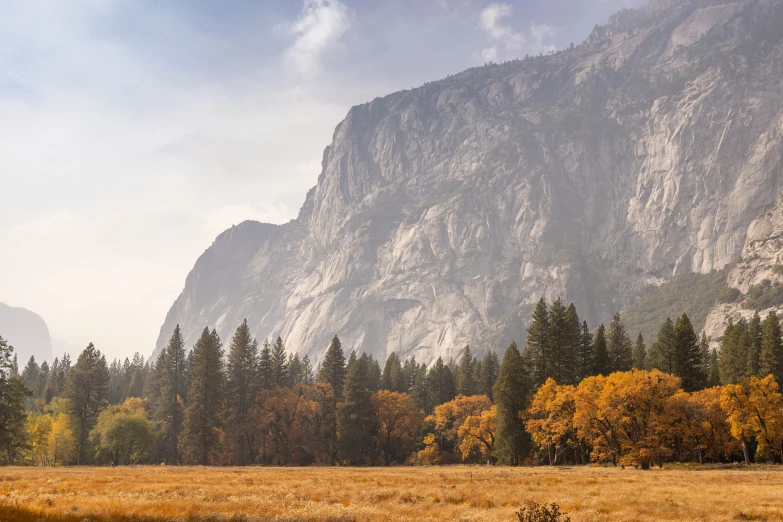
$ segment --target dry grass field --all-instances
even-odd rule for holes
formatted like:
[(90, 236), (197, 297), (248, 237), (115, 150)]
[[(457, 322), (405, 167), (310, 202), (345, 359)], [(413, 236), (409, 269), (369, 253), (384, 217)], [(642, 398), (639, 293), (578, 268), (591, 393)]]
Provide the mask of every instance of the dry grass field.
[(688, 521), (753, 520), (783, 520), (783, 467), (732, 469), (680, 468), (646, 471), (599, 468), (410, 467), (399, 468), (205, 468), (138, 467), (134, 468), (0, 468), (0, 520), (42, 522), (203, 520), (292, 521), (515, 521), (514, 512), (528, 502), (557, 502), (575, 521), (664, 520)]

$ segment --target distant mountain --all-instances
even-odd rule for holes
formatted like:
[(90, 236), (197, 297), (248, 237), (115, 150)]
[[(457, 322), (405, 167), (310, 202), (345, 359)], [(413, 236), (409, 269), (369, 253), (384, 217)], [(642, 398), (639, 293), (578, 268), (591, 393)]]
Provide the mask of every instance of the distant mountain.
[(383, 360), (391, 351), (426, 362), (454, 356), (468, 342), (480, 353), (490, 348), (501, 351), (514, 339), (522, 344), (532, 309), (539, 298), (572, 300), (592, 327), (633, 302), (641, 289), (684, 273), (720, 270), (740, 257), (750, 223), (773, 205), (783, 186), (783, 0), (653, 0), (645, 8), (618, 12), (579, 46), (555, 54), (477, 68), (352, 108), (324, 153), (322, 171), (295, 221), (280, 226), (247, 222), (224, 232), (196, 263), (162, 327), (156, 348), (163, 346), (178, 323), (190, 347), (204, 326), (215, 326), (225, 342), (245, 317), (259, 338), (281, 335), (290, 349), (318, 360), (334, 334), (341, 336), (344, 348), (366, 351)]
[(17, 354), (20, 368), (26, 364), (30, 357), (34, 356), (39, 364), (45, 360), (51, 363), (52, 359), (52, 344), (48, 328), (44, 320), (38, 314), (22, 308), (15, 308), (0, 302), (0, 335), (14, 347), (14, 353)]

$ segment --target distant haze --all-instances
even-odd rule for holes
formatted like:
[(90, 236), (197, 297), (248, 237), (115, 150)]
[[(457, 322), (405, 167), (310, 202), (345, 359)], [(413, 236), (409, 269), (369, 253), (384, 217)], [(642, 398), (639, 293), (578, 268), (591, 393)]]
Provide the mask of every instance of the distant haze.
[(312, 0), (128, 2), (118, 0), (58, 2), (15, 0), (4, 2), (0, 28), (0, 150), (0, 301), (34, 311), (46, 321), (59, 349), (77, 350), (91, 342), (110, 357), (152, 352), (160, 326), (195, 260), (223, 229), (247, 219), (281, 224), (295, 217), (308, 189), (317, 182), (323, 150), (349, 107), (400, 89), (414, 87), (475, 65), (563, 48), (586, 37), (592, 27), (620, 8), (641, 5), (639, 0), (532, 0), (502, 3), (470, 0), (437, 0), (386, 2), (363, 0)]

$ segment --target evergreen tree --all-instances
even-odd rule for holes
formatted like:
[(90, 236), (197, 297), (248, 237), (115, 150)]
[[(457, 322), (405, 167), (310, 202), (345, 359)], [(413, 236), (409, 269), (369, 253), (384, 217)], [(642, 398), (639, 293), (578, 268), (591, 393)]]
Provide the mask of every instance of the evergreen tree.
[(705, 387), (710, 387), (713, 386), (709, 384), (710, 368), (710, 352), (709, 339), (706, 335), (706, 333), (703, 329), (700, 341), (699, 348), (701, 356), (702, 366), (702, 373), (705, 377)]
[(286, 387), (288, 383), (288, 370), (287, 358), (284, 345), (282, 340), (279, 336), (272, 349), (271, 356), (271, 371), (272, 387)]
[(187, 461), (203, 465), (213, 464), (220, 450), (224, 401), (225, 377), (223, 362), (223, 351), (216, 331), (206, 328), (192, 350), (193, 358), (190, 378), (191, 382), (188, 394), (188, 401), (185, 411), (182, 438), (184, 454)]
[(177, 325), (156, 366), (156, 370), (158, 385), (158, 393), (155, 409), (156, 419), (161, 423), (162, 435), (163, 456), (168, 464), (180, 464), (182, 460), (179, 441), (182, 431), (185, 403), (187, 399), (187, 360), (184, 343), (179, 325)]
[(576, 382), (580, 382), (585, 378), (589, 376), (595, 375), (596, 366), (595, 357), (595, 352), (592, 333), (590, 331), (586, 321), (582, 323), (579, 339), (579, 344), (575, 355), (576, 363)]
[[(320, 365), (317, 381), (329, 384), (333, 391), (330, 407), (331, 411), (337, 411), (337, 404), (341, 401), (346, 373), (346, 367), (344, 353), (339, 339), (336, 335), (332, 340), (328, 348)], [(338, 446), (337, 443), (337, 416), (331, 416), (332, 421), (327, 434), (328, 438), (327, 445), (329, 449), (329, 465), (334, 464), (336, 459)]]
[(243, 465), (253, 462), (255, 455), (255, 445), (254, 440), (255, 430), (251, 423), (251, 411), (255, 405), (255, 398), (258, 391), (257, 385), (258, 343), (251, 335), (246, 318), (237, 329), (230, 343), (227, 365), (226, 389), (227, 433), (230, 438), (232, 463)]
[(498, 377), (500, 369), (500, 363), (496, 354), (492, 349), (485, 356), (481, 363), (481, 374), (479, 382), (479, 394), (484, 395), (494, 401), (493, 388)]
[(381, 389), (398, 392), (407, 392), (407, 385), (405, 381), (405, 377), (403, 373), (403, 369), (399, 359), (395, 352), (392, 352), (387, 359), (383, 369), (381, 381)]
[(342, 396), (343, 386), (346, 374), (346, 364), (343, 350), (339, 339), (336, 335), (331, 342), (324, 356), (317, 379), (320, 382), (324, 382), (330, 384), (333, 390), (336, 399), (338, 403)]
[(568, 320), (566, 308), (559, 297), (551, 306), (549, 314), (549, 334), (546, 343), (548, 349), (545, 353), (545, 379), (551, 377), (560, 384), (572, 384), (574, 380), (574, 374), (573, 367), (575, 355), (573, 351), (573, 335)]
[(735, 384), (745, 377), (747, 370), (747, 352), (746, 348), (747, 344), (747, 323), (741, 322), (734, 324), (731, 318), (725, 330), (721, 343), (721, 347), (719, 355), (719, 371), (721, 384)]
[(405, 360), (402, 367), (403, 378), (405, 387), (403, 391), (407, 393), (412, 393), (415, 380), (419, 369), (419, 365), (416, 361), (415, 356)]
[(426, 365), (422, 364), (417, 369), (414, 376), (414, 383), (412, 388), (411, 397), (412, 400), (417, 409), (421, 410), (428, 414), (431, 414), (434, 406), (431, 401), (431, 395), (429, 387), (428, 371)]
[(746, 347), (748, 359), (746, 369), (746, 377), (762, 377), (760, 374), (760, 359), (762, 348), (762, 329), (761, 318), (756, 311), (748, 324), (748, 343)]
[(545, 300), (542, 298), (538, 303), (534, 311), (532, 322), (527, 331), (527, 345), (524, 351), (523, 360), (533, 381), (534, 388), (537, 388), (544, 383), (549, 374), (549, 370), (546, 365), (549, 358), (549, 343), (550, 339), (549, 324), (549, 316)]
[(688, 392), (700, 390), (704, 388), (706, 380), (706, 376), (702, 371), (702, 357), (698, 338), (688, 317), (684, 312), (675, 325), (675, 333), (677, 349), (677, 357), (678, 365), (676, 375), (681, 378), (683, 389)]
[(656, 340), (653, 344), (648, 359), (648, 364), (651, 369), (657, 369), (663, 372), (674, 374), (678, 372), (677, 349), (677, 338), (674, 323), (668, 317), (658, 332)]
[(367, 357), (368, 367), (368, 388), (372, 394), (380, 390), (382, 374), (382, 370), (379, 363), (372, 355), (368, 355), (363, 353), (363, 357)]
[(453, 376), (448, 366), (443, 361), (440, 356), (429, 371), (427, 376), (428, 382), (428, 390), (430, 394), (430, 398), (429, 403), (434, 407), (450, 401), (455, 397), (456, 393)]
[(759, 372), (758, 376), (762, 378), (771, 374), (780, 385), (783, 386), (783, 342), (781, 339), (781, 328), (779, 320), (774, 310), (768, 314), (764, 321), (759, 366)]
[(461, 356), (457, 372), (457, 395), (471, 396), (477, 394), (476, 386), (473, 379), (474, 375), (474, 371), (476, 364), (476, 360), (471, 351), (469, 345), (466, 345)]
[(647, 355), (646, 348), (642, 334), (640, 332), (637, 337), (637, 339), (633, 349), (633, 368), (643, 370), (646, 368), (646, 359)]
[(512, 343), (506, 351), (493, 391), (497, 413), (496, 420), (497, 424), (496, 433), (496, 454), (500, 463), (504, 464), (519, 465), (523, 463), (530, 447), (529, 438), (521, 416), (527, 405), (527, 397), (532, 389), (525, 365), (515, 343)]
[(707, 387), (712, 387), (720, 385), (719, 363), (719, 358), (717, 350), (713, 348), (710, 352), (708, 373), (707, 382)]
[(567, 333), (566, 335), (567, 351), (569, 355), (568, 364), (568, 381), (563, 384), (575, 384), (579, 382), (577, 377), (580, 372), (578, 368), (578, 355), (580, 351), (582, 330), (579, 317), (575, 305), (571, 302), (566, 311), (566, 316), (565, 320)]
[(70, 371), (65, 387), (65, 395), (69, 400), (70, 411), (74, 435), (76, 440), (77, 464), (86, 464), (90, 455), (89, 435), (97, 420), (98, 416), (108, 402), (109, 372), (105, 357), (90, 343), (86, 349), (81, 353), (76, 363)]
[(367, 387), (369, 376), (369, 357), (363, 356), (356, 360), (346, 375), (342, 402), (340, 405), (338, 417), (339, 448), (341, 459), (351, 465), (363, 465), (372, 464), (377, 456), (377, 423), (371, 397), (372, 393)]
[(301, 365), (301, 383), (310, 386), (314, 385), (315, 379), (312, 364), (310, 359), (308, 355), (306, 355), (302, 358)]
[(274, 380), (272, 366), (272, 358), (270, 345), (268, 340), (265, 339), (261, 350), (259, 356), (258, 368), (257, 372), (258, 378), (258, 388), (261, 390), (270, 390), (274, 388)]
[(609, 357), (610, 372), (622, 372), (629, 371), (632, 367), (633, 360), (632, 355), (632, 344), (630, 339), (621, 320), (619, 313), (615, 313), (610, 324), (607, 340), (607, 350)]
[(609, 375), (611, 372), (611, 366), (607, 346), (606, 334), (604, 325), (602, 323), (597, 329), (593, 341), (593, 346), (592, 350), (594, 355), (594, 375)]
[(13, 464), (18, 460), (22, 449), (26, 442), (27, 436), (25, 425), (27, 417), (24, 406), (24, 401), (31, 393), (18, 373), (18, 366), (16, 357), (13, 353), (13, 348), (0, 335), (0, 463)]

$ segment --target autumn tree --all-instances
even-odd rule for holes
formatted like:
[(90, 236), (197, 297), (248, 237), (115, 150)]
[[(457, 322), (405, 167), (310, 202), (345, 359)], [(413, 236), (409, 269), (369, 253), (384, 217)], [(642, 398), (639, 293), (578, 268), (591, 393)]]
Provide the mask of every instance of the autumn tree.
[(413, 451), (416, 436), (424, 418), (424, 413), (416, 408), (408, 394), (386, 390), (381, 390), (372, 395), (372, 402), (376, 413), (380, 447), (386, 465), (393, 463), (403, 463), (408, 455)]
[(459, 449), (462, 456), (462, 462), (468, 462), (473, 460), (476, 455), (480, 455), (481, 459), (489, 464), (494, 463), (495, 459), (495, 447), (497, 428), (497, 407), (493, 405), (491, 408), (482, 410), (479, 414), (469, 415), (464, 421), (458, 430)]
[(526, 428), (536, 445), (545, 451), (550, 465), (556, 465), (567, 450), (578, 446), (573, 420), (575, 412), (575, 397), (576, 387), (567, 385), (558, 385), (556, 381), (550, 378), (540, 387), (534, 395), (527, 413)]
[(141, 399), (135, 398), (128, 398), (123, 405), (113, 405), (102, 411), (90, 435), (97, 452), (98, 458), (104, 458), (110, 461), (112, 465), (125, 465), (134, 464), (143, 459), (154, 446), (152, 426), (142, 405)]
[(736, 384), (731, 384), (724, 386), (720, 398), (721, 406), (727, 415), (732, 434), (741, 443), (746, 464), (750, 464), (749, 442), (754, 436), (758, 443), (757, 454), (768, 459), (774, 453), (783, 453), (783, 398), (778, 391), (778, 386), (773, 376), (769, 375), (762, 379), (755, 377), (748, 379), (742, 379)]

